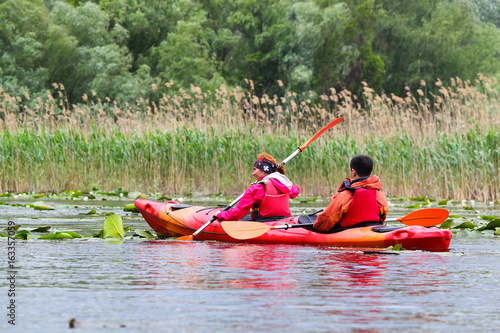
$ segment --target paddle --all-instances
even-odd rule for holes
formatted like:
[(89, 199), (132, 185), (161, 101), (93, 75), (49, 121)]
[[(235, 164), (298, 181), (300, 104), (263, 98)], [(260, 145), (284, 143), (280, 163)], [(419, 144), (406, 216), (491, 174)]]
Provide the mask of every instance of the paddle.
[[(221, 223), (221, 225), (228, 235), (236, 239), (244, 240), (258, 237), (270, 230), (279, 229), (300, 228), (313, 226), (313, 223), (305, 224), (286, 224), (275, 226), (270, 226), (264, 223), (258, 222), (247, 222), (243, 221), (239, 222), (229, 221), (225, 221)], [(386, 219), (386, 222), (394, 222), (398, 221), (406, 225), (434, 226), (443, 222), (447, 219), (449, 212), (445, 209), (434, 209), (430, 208), (413, 212), (401, 218), (392, 218)]]
[[(304, 144), (295, 151), (288, 157), (279, 164), (282, 166), (284, 165), (294, 157), (305, 149), (320, 136), (329, 129), (333, 127), (343, 120), (343, 116), (326, 125)], [(175, 240), (187, 241), (191, 241), (195, 239), (197, 235), (217, 219), (215, 215), (207, 222), (201, 227), (197, 230), (191, 235), (180, 237)], [(241, 195), (222, 210), (222, 211), (226, 211), (230, 209), (234, 205), (243, 197), (244, 193)]]

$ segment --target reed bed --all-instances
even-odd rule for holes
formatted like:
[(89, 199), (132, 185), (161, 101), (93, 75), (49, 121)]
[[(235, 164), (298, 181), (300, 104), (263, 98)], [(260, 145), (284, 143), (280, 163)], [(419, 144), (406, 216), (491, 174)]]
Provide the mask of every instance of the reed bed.
[(213, 93), (205, 92), (194, 86), (188, 91), (174, 89), (170, 81), (161, 93), (157, 86), (152, 88), (159, 93), (156, 100), (139, 100), (125, 105), (99, 98), (95, 91), (82, 97), (82, 103), (69, 105), (62, 84), (54, 84), (54, 91), (33, 100), (27, 95), (13, 97), (0, 91), (0, 192), (44, 192), (92, 188), (96, 185), (109, 190), (121, 187), (131, 190), (177, 194), (191, 193), (206, 194), (222, 193), (233, 195), (241, 192), (252, 180), (252, 163), (258, 153), (266, 151), (280, 160), (285, 158), (322, 126), (337, 117), (344, 116), (344, 121), (328, 132), (287, 165), (287, 175), (302, 188), (304, 195), (332, 195), (348, 172), (348, 162), (353, 155), (363, 153), (371, 155), (376, 163), (375, 173), (381, 176), (386, 194), (397, 197), (425, 195), (444, 198), (486, 200), (498, 200), (500, 192), (500, 111), (495, 80), (480, 75), (474, 83), (456, 78), (445, 88), (439, 80), (434, 84), (440, 94), (432, 94), (424, 81), (414, 94), (409, 88), (405, 97), (377, 95), (366, 85), (363, 98), (358, 98), (346, 90), (337, 92), (332, 88), (328, 95), (316, 96), (311, 92), (310, 99), (300, 100), (295, 93), (284, 93), (284, 97), (254, 96), (251, 80), (247, 89), (222, 87)]

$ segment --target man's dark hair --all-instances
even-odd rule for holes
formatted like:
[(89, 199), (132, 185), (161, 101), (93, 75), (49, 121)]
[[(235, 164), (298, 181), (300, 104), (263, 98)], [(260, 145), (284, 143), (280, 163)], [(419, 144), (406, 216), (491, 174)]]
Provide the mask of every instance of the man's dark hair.
[(373, 169), (373, 162), (372, 158), (366, 155), (355, 155), (351, 160), (350, 164), (350, 168), (355, 170), (357, 174), (361, 177), (363, 177), (370, 176)]

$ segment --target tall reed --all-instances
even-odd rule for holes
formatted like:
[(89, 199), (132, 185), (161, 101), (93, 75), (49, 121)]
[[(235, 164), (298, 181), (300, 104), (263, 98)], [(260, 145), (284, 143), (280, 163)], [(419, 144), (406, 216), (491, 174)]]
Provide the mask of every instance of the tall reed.
[(438, 80), (439, 96), (426, 92), (426, 82), (414, 95), (409, 89), (404, 97), (377, 95), (367, 86), (362, 103), (348, 91), (337, 92), (332, 89), (330, 95), (319, 96), (317, 104), (309, 100), (299, 101), (292, 92), (283, 97), (253, 96), (251, 86), (248, 90), (220, 88), (213, 95), (193, 86), (190, 92), (182, 91), (159, 97), (158, 101), (139, 100), (132, 104), (119, 105), (112, 101), (98, 99), (95, 92), (84, 96), (81, 105), (68, 105), (63, 85), (54, 84), (55, 92), (33, 102), (28, 95), (12, 97), (0, 91), (0, 191), (60, 191), (66, 189), (87, 189), (94, 185), (109, 189), (122, 188), (169, 193), (197, 192), (234, 194), (242, 191), (252, 179), (251, 170), (252, 162), (259, 152), (266, 151), (280, 160), (287, 156), (328, 121), (343, 115), (344, 121), (328, 132), (287, 165), (287, 175), (309, 195), (331, 195), (348, 172), (348, 162), (353, 155), (360, 153), (372, 155), (376, 162), (376, 172), (382, 179), (385, 191), (391, 196), (425, 195), (461, 199), (498, 200), (500, 189), (499, 179), (500, 155), (500, 116), (497, 90), (493, 88), (496, 82), (480, 75), (474, 83), (454, 79), (447, 89)]

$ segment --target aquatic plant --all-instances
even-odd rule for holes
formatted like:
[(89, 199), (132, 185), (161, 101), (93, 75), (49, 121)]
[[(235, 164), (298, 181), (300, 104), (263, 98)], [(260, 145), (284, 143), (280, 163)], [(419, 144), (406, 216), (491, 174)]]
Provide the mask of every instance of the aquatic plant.
[[(415, 94), (407, 88), (405, 97), (378, 95), (365, 85), (363, 101), (346, 90), (337, 92), (333, 89), (318, 100), (299, 101), (296, 93), (287, 93), (285, 97), (255, 96), (252, 90), (219, 88), (212, 94), (193, 86), (191, 91), (180, 90), (160, 98), (159, 105), (143, 99), (122, 105), (112, 101), (86, 96), (83, 104), (68, 106), (58, 84), (54, 94), (49, 92), (45, 100), (40, 98), (34, 107), (29, 107), (25, 96), (13, 97), (0, 91), (0, 169), (0, 191), (58, 192), (69, 189), (90, 189), (98, 183), (101, 189), (123, 188), (171, 194), (188, 193), (222, 193), (237, 195), (252, 181), (251, 166), (258, 153), (265, 151), (279, 159), (285, 157), (322, 125), (339, 116), (344, 116), (344, 122), (324, 135), (285, 168), (291, 179), (302, 188), (304, 195), (331, 195), (347, 174), (347, 165), (353, 155), (363, 153), (373, 156), (376, 164), (374, 172), (381, 177), (388, 196), (430, 196), (448, 199), (498, 200), (500, 191), (498, 172), (500, 165), (500, 114), (498, 110), (498, 91), (493, 88), (497, 81), (479, 75), (475, 83), (453, 79), (449, 88), (443, 88), (440, 80), (434, 84), (440, 88), (440, 95), (427, 94), (425, 81)], [(126, 197), (127, 191), (116, 190), (107, 193)]]

